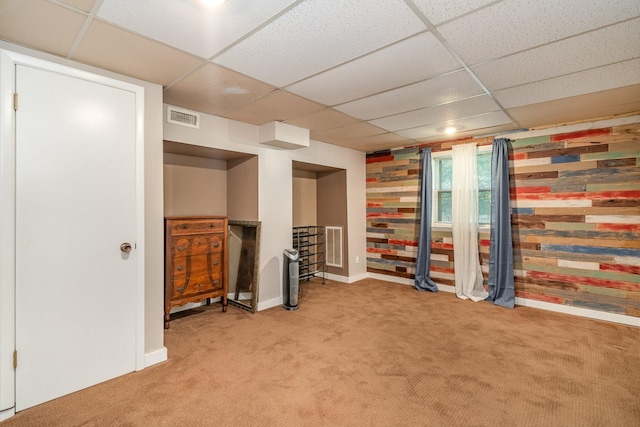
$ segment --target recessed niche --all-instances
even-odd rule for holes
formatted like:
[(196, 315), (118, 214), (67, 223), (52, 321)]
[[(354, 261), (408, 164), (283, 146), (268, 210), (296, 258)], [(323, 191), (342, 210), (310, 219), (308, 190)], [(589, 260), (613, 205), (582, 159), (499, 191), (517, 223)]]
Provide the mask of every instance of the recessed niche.
[[(313, 225), (342, 227), (343, 232), (342, 247), (342, 254), (348, 254), (347, 200), (347, 187), (346, 170), (302, 162), (292, 161), (293, 184), (292, 199), (293, 209), (293, 226), (308, 226)], [(348, 257), (344, 257), (342, 268), (329, 266), (327, 272), (342, 276), (348, 276)]]
[(226, 216), (231, 220), (258, 221), (258, 159), (256, 155), (168, 141), (164, 141), (164, 216), (189, 215), (219, 215)]

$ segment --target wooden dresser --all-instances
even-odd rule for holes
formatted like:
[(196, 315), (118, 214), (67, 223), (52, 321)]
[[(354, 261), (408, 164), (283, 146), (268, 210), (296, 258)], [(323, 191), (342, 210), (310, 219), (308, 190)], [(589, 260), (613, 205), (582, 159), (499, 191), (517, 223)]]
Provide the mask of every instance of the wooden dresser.
[(227, 218), (218, 216), (191, 216), (187, 217), (165, 217), (165, 328), (169, 328), (171, 308), (191, 302), (197, 302), (205, 300), (209, 304), (211, 298), (221, 297), (223, 313), (227, 311), (228, 269), (228, 252), (227, 248), (228, 234)]

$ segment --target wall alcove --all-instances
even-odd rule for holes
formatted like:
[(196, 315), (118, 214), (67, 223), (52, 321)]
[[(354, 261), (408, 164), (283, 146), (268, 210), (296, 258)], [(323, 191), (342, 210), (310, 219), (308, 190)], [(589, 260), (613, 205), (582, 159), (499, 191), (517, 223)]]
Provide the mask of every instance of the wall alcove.
[[(345, 169), (341, 169), (297, 161), (292, 161), (293, 185), (292, 197), (293, 201), (293, 227), (315, 225), (326, 227), (342, 227), (341, 254), (348, 254), (347, 197), (347, 174)], [(327, 265), (327, 273), (343, 276), (348, 276), (349, 267), (347, 256), (341, 256), (341, 267)]]
[[(189, 216), (198, 215), (227, 216), (230, 224), (234, 223), (229, 232), (229, 265), (238, 269), (240, 252), (232, 249), (243, 247), (237, 240), (242, 238), (243, 233), (235, 232), (240, 223), (244, 228), (250, 226), (259, 231), (258, 210), (258, 159), (256, 155), (169, 141), (164, 141), (163, 146), (164, 155), (163, 168), (164, 216)], [(257, 306), (258, 278), (255, 276), (252, 286), (253, 296), (246, 297), (246, 289), (242, 289), (243, 300), (239, 306), (255, 313)], [(230, 302), (234, 302), (234, 295), (240, 295), (236, 291), (237, 272), (229, 270), (229, 294)], [(202, 304), (196, 303), (174, 308), (172, 313), (189, 309)], [(252, 244), (255, 251), (254, 259), (259, 253), (260, 241)]]

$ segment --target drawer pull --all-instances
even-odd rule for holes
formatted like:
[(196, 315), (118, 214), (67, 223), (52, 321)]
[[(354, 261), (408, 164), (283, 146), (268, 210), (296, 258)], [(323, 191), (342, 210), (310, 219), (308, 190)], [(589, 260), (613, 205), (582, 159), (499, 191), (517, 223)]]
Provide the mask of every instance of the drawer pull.
[(214, 285), (218, 285), (219, 284), (219, 280), (214, 280), (213, 284), (214, 282)]
[(184, 247), (182, 246), (178, 246), (178, 251), (183, 251), (184, 249)]
[(184, 267), (180, 265), (180, 266), (177, 267), (178, 272), (179, 271), (183, 271)]
[(215, 224), (211, 223), (210, 226), (211, 227), (215, 227)]
[(178, 288), (177, 287), (177, 291), (180, 293), (183, 293), (185, 289), (185, 287), (183, 286)]
[(189, 228), (189, 224), (184, 224), (183, 227), (184, 229), (188, 229)]
[(213, 244), (214, 248), (218, 248), (220, 246), (219, 242), (216, 242)]
[(213, 265), (216, 266), (220, 265), (219, 264), (219, 261), (214, 261)]

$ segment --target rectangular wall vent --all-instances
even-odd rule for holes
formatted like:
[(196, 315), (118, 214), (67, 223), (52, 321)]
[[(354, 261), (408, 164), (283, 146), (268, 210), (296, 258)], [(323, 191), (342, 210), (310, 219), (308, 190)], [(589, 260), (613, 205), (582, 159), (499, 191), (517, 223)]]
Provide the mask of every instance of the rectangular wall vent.
[(200, 118), (198, 113), (193, 111), (182, 109), (175, 107), (167, 107), (167, 122), (179, 125), (184, 126), (195, 128), (199, 128), (200, 122)]
[(342, 241), (342, 227), (332, 226), (326, 226), (325, 233), (326, 257), (326, 266), (341, 267), (343, 266)]

